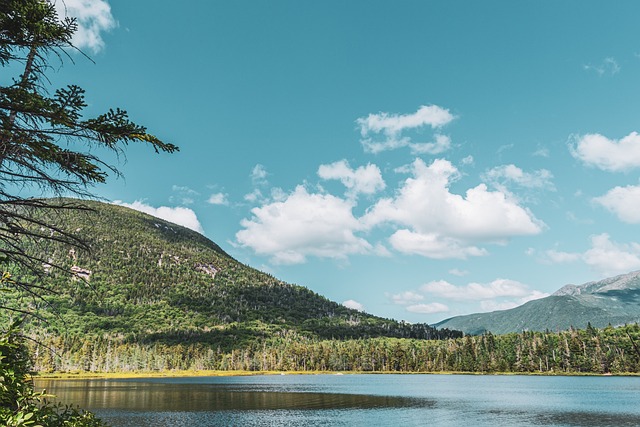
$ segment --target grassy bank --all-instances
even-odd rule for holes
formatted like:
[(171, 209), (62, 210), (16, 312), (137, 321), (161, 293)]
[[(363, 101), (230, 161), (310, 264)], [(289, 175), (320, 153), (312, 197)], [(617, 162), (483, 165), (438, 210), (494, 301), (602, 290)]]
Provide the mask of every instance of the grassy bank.
[(413, 375), (474, 375), (521, 376), (634, 376), (639, 377), (640, 373), (627, 373), (605, 374), (598, 373), (534, 372), (474, 372), (452, 371), (424, 372), (354, 371), (337, 372), (333, 371), (252, 371), (238, 370), (230, 371), (208, 370), (173, 370), (167, 371), (113, 372), (106, 373), (92, 372), (69, 372), (37, 373), (33, 374), (34, 379), (58, 379), (62, 380), (85, 379), (121, 379), (152, 378), (205, 377), (219, 377), (281, 375), (348, 375), (371, 374), (381, 375), (390, 374)]

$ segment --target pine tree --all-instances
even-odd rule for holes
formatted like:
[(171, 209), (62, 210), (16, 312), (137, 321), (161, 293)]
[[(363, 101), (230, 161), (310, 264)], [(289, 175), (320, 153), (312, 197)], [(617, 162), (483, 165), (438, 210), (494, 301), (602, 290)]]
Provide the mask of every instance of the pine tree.
[(6, 72), (13, 72), (18, 75), (0, 87), (0, 256), (4, 262), (19, 262), (34, 270), (47, 260), (35, 259), (23, 250), (22, 238), (63, 240), (81, 247), (83, 242), (71, 233), (34, 216), (34, 210), (78, 209), (82, 206), (22, 196), (20, 191), (26, 187), (47, 196), (64, 194), (89, 197), (89, 186), (105, 182), (108, 172), (119, 173), (114, 166), (106, 163), (94, 154), (97, 149), (104, 148), (120, 153), (126, 144), (140, 142), (151, 145), (155, 151), (173, 152), (178, 150), (177, 146), (162, 141), (148, 132), (145, 127), (131, 121), (126, 111), (116, 108), (94, 117), (86, 118), (82, 114), (86, 106), (84, 89), (74, 84), (53, 90), (46, 74), (55, 62), (72, 61), (75, 49), (70, 40), (77, 29), (77, 22), (71, 18), (59, 19), (53, 4), (46, 0), (1, 0), (0, 5), (0, 64)]

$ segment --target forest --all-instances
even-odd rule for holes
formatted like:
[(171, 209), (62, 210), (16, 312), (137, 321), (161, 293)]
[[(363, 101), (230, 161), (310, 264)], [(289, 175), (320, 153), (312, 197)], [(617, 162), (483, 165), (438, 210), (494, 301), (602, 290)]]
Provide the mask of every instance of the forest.
[[(292, 331), (281, 331), (270, 337), (251, 341), (250, 345), (224, 351), (217, 345), (190, 341), (186, 336), (181, 343), (157, 341), (136, 342), (102, 336), (41, 337), (33, 352), (36, 369), (41, 372), (147, 372), (171, 370), (321, 371), (386, 372), (436, 372), (550, 374), (624, 374), (640, 372), (640, 325), (634, 324), (621, 327), (593, 328), (554, 332), (526, 332), (503, 335), (487, 334), (440, 340), (380, 337), (344, 340), (309, 338)], [(232, 327), (228, 331), (231, 337), (240, 332)]]

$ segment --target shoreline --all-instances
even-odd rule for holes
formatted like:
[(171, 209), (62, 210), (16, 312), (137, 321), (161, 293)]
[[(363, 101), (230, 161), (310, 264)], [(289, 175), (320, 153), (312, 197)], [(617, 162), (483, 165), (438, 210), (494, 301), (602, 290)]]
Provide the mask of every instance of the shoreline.
[(173, 371), (149, 371), (127, 372), (69, 372), (35, 373), (31, 375), (33, 380), (58, 380), (123, 379), (168, 378), (191, 377), (225, 377), (248, 376), (274, 376), (297, 375), (361, 375), (365, 374), (376, 375), (465, 375), (498, 376), (562, 376), (573, 377), (577, 376), (600, 377), (639, 377), (640, 373), (635, 372), (621, 373), (590, 373), (576, 372), (572, 373), (526, 372), (464, 372), (460, 371), (416, 372), (365, 371), (226, 371), (204, 370), (177, 370)]

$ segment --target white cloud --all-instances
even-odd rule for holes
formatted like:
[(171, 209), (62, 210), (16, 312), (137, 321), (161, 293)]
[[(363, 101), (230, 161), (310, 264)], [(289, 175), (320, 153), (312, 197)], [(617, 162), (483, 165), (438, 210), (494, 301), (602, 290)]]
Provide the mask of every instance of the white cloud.
[(479, 302), (480, 311), (484, 312), (488, 311), (503, 310), (513, 308), (535, 299), (543, 298), (550, 295), (536, 290), (531, 290), (528, 286), (518, 281), (506, 279), (497, 279), (487, 284), (475, 283), (470, 283), (464, 286), (456, 286), (444, 280), (428, 282), (420, 288), (420, 291), (453, 301), (474, 301)]
[(268, 175), (265, 167), (261, 164), (256, 164), (252, 170), (251, 175), (250, 175), (253, 185), (264, 185), (267, 183), (266, 179)]
[(548, 158), (550, 155), (550, 151), (548, 148), (544, 147), (541, 147), (537, 149), (537, 150), (533, 152), (533, 156), (542, 157)]
[(214, 193), (209, 197), (208, 202), (209, 204), (218, 205), (228, 205), (228, 199), (226, 194), (222, 193)]
[(392, 295), (391, 298), (394, 303), (400, 305), (407, 305), (418, 302), (424, 300), (424, 296), (420, 294), (410, 291), (406, 291), (401, 293)]
[(54, 0), (55, 7), (58, 15), (61, 19), (67, 16), (77, 19), (78, 27), (76, 32), (73, 36), (72, 43), (77, 47), (81, 49), (88, 48), (96, 53), (104, 48), (104, 41), (102, 38), (102, 34), (111, 30), (117, 26), (117, 22), (111, 13), (111, 8), (107, 0)]
[(578, 253), (573, 253), (554, 250), (548, 250), (544, 253), (549, 261), (555, 264), (566, 263), (574, 262), (580, 260), (582, 254)]
[(443, 153), (451, 148), (451, 140), (449, 136), (437, 134), (435, 137), (435, 142), (427, 143), (410, 143), (409, 146), (412, 154), (431, 154), (433, 155)]
[(564, 252), (553, 249), (545, 251), (543, 256), (540, 261), (544, 263), (565, 263), (582, 261), (601, 276), (606, 277), (626, 273), (635, 270), (640, 269), (640, 244), (634, 242), (628, 243), (619, 243), (611, 241), (610, 236), (605, 233), (591, 236), (591, 247), (583, 253)]
[(449, 270), (449, 273), (455, 276), (461, 277), (465, 276), (469, 274), (469, 271), (465, 270), (456, 269), (453, 269)]
[(524, 297), (519, 300), (519, 305), (526, 303), (526, 302), (539, 299), (544, 298), (550, 295), (549, 293), (546, 293), (535, 290), (533, 290), (530, 294)]
[(448, 299), (460, 301), (467, 300), (488, 300), (500, 297), (525, 297), (531, 293), (528, 286), (517, 281), (506, 279), (497, 279), (488, 284), (470, 283), (465, 286), (456, 286), (444, 280), (430, 282), (422, 286), (420, 290)]
[(610, 190), (604, 195), (593, 199), (593, 201), (603, 206), (618, 216), (619, 220), (629, 223), (636, 224), (640, 223), (640, 186), (633, 186), (619, 187), (619, 186)]
[[(414, 145), (411, 150), (426, 150), (420, 152), (439, 153), (449, 148), (450, 140), (446, 137), (439, 135), (434, 143), (413, 144), (411, 138), (402, 135), (404, 131), (420, 129), (427, 126), (436, 129), (448, 124), (455, 118), (447, 109), (434, 105), (422, 106), (413, 114), (392, 114), (386, 113), (370, 114), (355, 121), (359, 124), (362, 138), (361, 142), (366, 151), (375, 153)], [(381, 134), (381, 140), (373, 140), (371, 135), (378, 135)]]
[(380, 190), (384, 189), (386, 185), (382, 177), (380, 169), (376, 165), (370, 164), (353, 170), (345, 159), (328, 165), (321, 165), (318, 170), (319, 177), (325, 180), (335, 179), (341, 181), (344, 186), (348, 189), (348, 193), (352, 195), (357, 195), (358, 193), (369, 194), (373, 194)]
[(469, 155), (460, 160), (463, 165), (470, 165), (474, 163), (474, 157), (471, 155)]
[(267, 179), (268, 173), (265, 167), (261, 164), (256, 164), (253, 168), (250, 174), (250, 178), (254, 189), (249, 193), (244, 195), (244, 200), (245, 200), (251, 203), (264, 203), (268, 200), (263, 194), (261, 190), (256, 187), (264, 187), (268, 185), (268, 181)]
[(302, 186), (298, 186), (293, 193), (285, 195), (283, 199), (274, 201), (252, 209), (253, 218), (240, 221), (243, 228), (235, 236), (240, 245), (253, 249), (257, 254), (270, 256), (273, 263), (292, 264), (305, 262), (307, 256), (326, 258), (343, 259), (350, 254), (367, 253), (374, 249), (367, 241), (354, 235), (363, 227), (352, 214), (353, 202), (330, 195), (322, 194), (311, 194)]
[(184, 205), (189, 205), (195, 202), (194, 198), (200, 194), (198, 192), (186, 186), (172, 185), (172, 191), (178, 195), (176, 196), (172, 196), (168, 199), (172, 202), (178, 203)]
[(449, 307), (443, 304), (435, 302), (437, 303), (419, 304), (411, 305), (406, 308), (407, 311), (415, 313), (427, 314), (442, 313), (449, 311)]
[(573, 157), (588, 165), (612, 172), (625, 171), (635, 168), (640, 167), (640, 135), (636, 132), (632, 132), (620, 140), (612, 140), (600, 134), (588, 134), (581, 136), (574, 137), (572, 142), (569, 145), (569, 149)]
[(583, 66), (584, 69), (588, 71), (593, 71), (600, 76), (607, 74), (614, 75), (620, 72), (621, 68), (617, 61), (611, 57), (606, 57), (600, 64), (594, 65), (588, 64)]
[(191, 229), (199, 233), (204, 234), (203, 229), (194, 211), (188, 208), (182, 207), (171, 207), (161, 206), (157, 208), (146, 204), (143, 202), (138, 200), (131, 203), (127, 203), (117, 200), (112, 203), (137, 210), (162, 219)]
[(524, 188), (556, 190), (552, 180), (553, 176), (550, 171), (543, 169), (529, 173), (525, 172), (520, 168), (512, 164), (495, 167), (487, 171), (483, 176), (485, 180), (491, 183), (498, 188), (505, 188), (510, 182)]
[(362, 304), (354, 300), (350, 300), (343, 301), (342, 305), (348, 308), (360, 311), (364, 312), (365, 308)]
[(400, 229), (390, 236), (389, 241), (393, 248), (405, 254), (415, 254), (434, 259), (448, 259), (452, 258), (461, 259), (465, 259), (469, 256), (484, 256), (488, 254), (487, 250), (473, 246), (465, 245), (459, 240), (434, 233), (419, 233), (404, 229)]
[(406, 310), (410, 312), (430, 314), (450, 311), (449, 306), (442, 303), (421, 303), (428, 298), (426, 294), (453, 302), (457, 306), (461, 305), (469, 309), (470, 303), (478, 308), (474, 310), (483, 312), (509, 309), (523, 304), (529, 301), (549, 296), (549, 294), (535, 290), (531, 290), (528, 286), (518, 281), (506, 279), (497, 279), (489, 283), (483, 284), (473, 282), (463, 286), (457, 286), (443, 280), (429, 282), (420, 287), (419, 292), (407, 291), (391, 295), (391, 300), (396, 304), (406, 306)]
[(259, 189), (255, 189), (250, 193), (246, 194), (244, 197), (245, 200), (251, 203), (254, 203), (264, 198), (261, 191)]
[(485, 300), (480, 303), (481, 310), (487, 312), (501, 310), (506, 310), (514, 308), (524, 304), (529, 301), (544, 298), (550, 295), (550, 294), (534, 290), (528, 295), (517, 300), (495, 301), (497, 300)]
[(448, 187), (459, 175), (458, 171), (448, 160), (438, 159), (428, 166), (420, 159), (416, 159), (410, 168), (413, 176), (406, 179), (394, 198), (382, 198), (362, 218), (363, 224), (370, 228), (386, 222), (394, 223), (409, 228), (398, 230), (391, 238), (392, 246), (405, 253), (415, 253), (434, 258), (460, 258), (485, 255), (486, 251), (476, 247), (468, 242), (476, 240), (493, 242), (518, 235), (532, 235), (541, 232), (543, 224), (534, 217), (529, 211), (508, 199), (504, 192), (488, 191), (486, 185), (482, 184), (468, 190), (464, 197), (450, 192)]
[(640, 244), (636, 243), (623, 244), (612, 242), (608, 234), (604, 233), (599, 235), (595, 235), (591, 237), (591, 248), (584, 253), (583, 260), (593, 269), (599, 273), (607, 276), (611, 276), (629, 272), (635, 270), (640, 269)]

